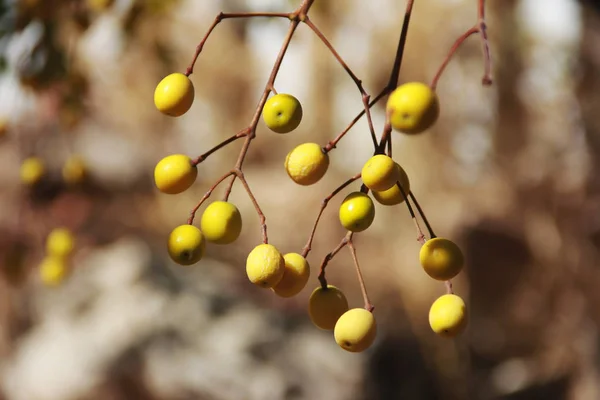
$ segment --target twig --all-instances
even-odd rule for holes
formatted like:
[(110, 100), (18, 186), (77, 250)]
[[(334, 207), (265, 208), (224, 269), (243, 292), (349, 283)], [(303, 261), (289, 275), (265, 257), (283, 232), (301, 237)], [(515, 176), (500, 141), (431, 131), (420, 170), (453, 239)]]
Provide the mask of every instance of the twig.
[(196, 166), (205, 160), (208, 156), (229, 144), (247, 135), (249, 130), (246, 128), (235, 134), (214, 147), (203, 154), (197, 157), (196, 159), (192, 160), (192, 165)]
[(370, 312), (373, 312), (374, 307), (369, 298), (367, 292), (363, 277), (360, 268), (354, 245), (351, 236), (350, 237), (347, 244), (351, 253), (352, 258), (355, 266), (362, 294), (364, 301), (364, 308)]
[(336, 248), (326, 255), (323, 260), (320, 267), (320, 271), (318, 277), (318, 279), (323, 289), (327, 289), (327, 281), (325, 275), (325, 271), (326, 267), (331, 259), (344, 247), (348, 244), (352, 237), (353, 233), (354, 232), (348, 231), (344, 238), (341, 241)]
[(262, 235), (264, 244), (268, 244), (268, 238), (267, 231), (266, 218), (260, 207), (249, 186), (242, 171), (238, 169), (234, 171), (236, 175), (242, 184), (246, 191), (253, 204), (256, 211), (259, 217)]
[(420, 215), (426, 226), (429, 233), (430, 239), (436, 238), (436, 236), (428, 220), (419, 203), (414, 195), (411, 190), (409, 194), (409, 195), (412, 201), (415, 205)]
[(235, 174), (235, 171), (232, 170), (227, 173), (218, 179), (213, 185), (205, 194), (191, 211), (188, 219), (186, 224), (192, 225), (196, 214), (198, 210), (202, 205), (211, 195), (218, 185), (222, 182), (228, 177)]
[(341, 185), (336, 188), (332, 193), (322, 200), (320, 209), (316, 219), (313, 225), (311, 233), (307, 242), (302, 251), (302, 255), (305, 259), (307, 257), (312, 248), (312, 245), (318, 224), (322, 215), (330, 200), (342, 190), (353, 182), (360, 178), (361, 174), (359, 173), (354, 176), (346, 181)]
[(430, 85), (431, 89), (435, 91), (437, 86), (437, 84), (446, 67), (455, 53), (465, 40), (473, 34), (478, 33), (479, 29), (476, 27), (472, 27), (460, 36), (454, 43), (441, 65), (438, 69)]
[(404, 199), (406, 205), (417, 230), (417, 241), (422, 244), (424, 244), (426, 240), (417, 218), (411, 205), (408, 198), (407, 194), (401, 184), (398, 181), (396, 184), (400, 191)]

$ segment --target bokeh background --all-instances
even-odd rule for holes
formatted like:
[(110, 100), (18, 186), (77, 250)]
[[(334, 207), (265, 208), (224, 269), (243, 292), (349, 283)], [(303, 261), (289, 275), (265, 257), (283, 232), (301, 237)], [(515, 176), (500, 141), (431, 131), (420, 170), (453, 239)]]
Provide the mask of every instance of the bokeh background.
[[(157, 113), (152, 101), (155, 84), (168, 73), (186, 70), (196, 46), (219, 11), (290, 11), (300, 1), (248, 0), (3, 0), (0, 12), (0, 116), (2, 123), (0, 142), (0, 398), (9, 400), (366, 399), (600, 399), (600, 269), (600, 13), (596, 2), (521, 0), (489, 1), (487, 13), (495, 80), (493, 87), (481, 87), (483, 67), (479, 38), (473, 36), (459, 51), (438, 85), (442, 114), (434, 129), (413, 138), (394, 133), (394, 156), (410, 176), (412, 188), (438, 235), (457, 241), (467, 257), (467, 267), (454, 282), (455, 291), (467, 301), (471, 325), (456, 341), (439, 338), (428, 327), (428, 307), (445, 289), (420, 270), (415, 229), (404, 206), (378, 207), (376, 221), (369, 230), (356, 236), (356, 246), (378, 322), (378, 340), (363, 354), (350, 354), (337, 347), (330, 332), (319, 331), (310, 322), (305, 309), (322, 259), (343, 237), (336, 210), (342, 195), (331, 202), (321, 222), (310, 257), (314, 276), (298, 297), (284, 300), (247, 282), (244, 265), (247, 253), (261, 240), (257, 217), (241, 186), (235, 185), (231, 198), (243, 212), (244, 226), (240, 240), (226, 247), (208, 246), (206, 258), (193, 267), (179, 267), (167, 258), (165, 241), (170, 230), (181, 223), (214, 180), (233, 166), (242, 142), (231, 144), (200, 165), (197, 184), (178, 196), (161, 195), (153, 186), (152, 173), (156, 162), (172, 152), (197, 156), (249, 124), (288, 25), (285, 20), (234, 20), (221, 22), (209, 40), (191, 77), (196, 89), (196, 102), (185, 116), (175, 119)], [(361, 97), (353, 83), (309, 29), (299, 27), (275, 85), (278, 91), (293, 93), (303, 103), (304, 119), (299, 129), (288, 135), (273, 134), (261, 122), (243, 170), (265, 213), (271, 242), (284, 252), (301, 251), (323, 197), (357, 172), (373, 151), (365, 120), (357, 124), (332, 152), (327, 176), (312, 187), (296, 187), (283, 170), (284, 155), (295, 145), (312, 140), (323, 145), (338, 134), (361, 109)], [(316, 0), (310, 15), (374, 96), (388, 81), (406, 1)], [(400, 81), (430, 81), (452, 43), (476, 21), (476, 0), (416, 0)], [(38, 269), (48, 232), (61, 225), (74, 231), (78, 240), (71, 277), (58, 287), (42, 286)], [(344, 250), (330, 263), (328, 279), (345, 291), (352, 307), (363, 305), (350, 254)], [(34, 154), (46, 161), (48, 173), (40, 185), (29, 189), (18, 180), (21, 161)], [(60, 169), (67, 158), (74, 154), (84, 158), (90, 174), (85, 184), (74, 187), (62, 184)], [(381, 133), (384, 118), (383, 105), (373, 109), (376, 130)]]

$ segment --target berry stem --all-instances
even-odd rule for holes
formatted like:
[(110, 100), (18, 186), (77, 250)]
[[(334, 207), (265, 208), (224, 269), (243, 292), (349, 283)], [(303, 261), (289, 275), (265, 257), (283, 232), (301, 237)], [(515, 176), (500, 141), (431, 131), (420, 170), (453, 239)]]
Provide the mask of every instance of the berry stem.
[(325, 272), (326, 267), (331, 259), (344, 247), (349, 243), (352, 237), (353, 233), (354, 232), (348, 231), (345, 236), (341, 241), (336, 248), (327, 254), (324, 258), (321, 264), (318, 279), (323, 289), (327, 289), (327, 282)]
[(240, 138), (245, 137), (248, 133), (248, 129), (246, 128), (235, 134), (214, 147), (203, 154), (197, 157), (196, 159), (192, 160), (192, 165), (195, 166), (201, 163), (213, 153), (233, 142)]
[(249, 186), (242, 171), (237, 168), (234, 172), (237, 177), (240, 181), (245, 189), (254, 206), (255, 209), (259, 217), (261, 230), (262, 235), (264, 244), (268, 244), (268, 238), (267, 231), (266, 218), (260, 207)]
[(422, 244), (424, 244), (426, 240), (423, 232), (417, 219), (413, 209), (409, 201), (408, 196), (401, 184), (398, 181), (396, 184), (400, 191), (402, 195), (409, 212), (414, 223), (417, 231), (417, 241)]
[(362, 100), (367, 118), (370, 132), (374, 147), (377, 147), (377, 140), (374, 129), (369, 104), (370, 95), (365, 90), (360, 79), (356, 75), (342, 58), (329, 41), (316, 25), (315, 26), (307, 16), (303, 22), (309, 27), (328, 49), (342, 67), (351, 78), (353, 80), (361, 94)]
[(492, 68), (491, 57), (489, 45), (489, 41), (487, 36), (485, 18), (485, 0), (478, 0), (478, 19), (477, 23), (466, 31), (460, 36), (456, 40), (446, 56), (431, 82), (430, 87), (435, 91), (439, 80), (445, 69), (458, 49), (464, 42), (469, 37), (474, 34), (479, 33), (484, 61), (484, 75), (482, 79), (482, 84), (488, 86), (492, 84), (491, 72)]
[(414, 3), (414, 0), (408, 0), (406, 6), (404, 18), (400, 36), (394, 62), (388, 83), (385, 90), (386, 94), (390, 92), (396, 88), (398, 84), (399, 74), (402, 62), (405, 45), (411, 16)]
[(253, 12), (237, 13), (227, 13), (219, 12), (205, 35), (197, 46), (194, 55), (190, 64), (187, 68), (185, 74), (187, 77), (193, 74), (194, 67), (200, 54), (202, 51), (205, 44), (212, 32), (220, 22), (226, 19), (261, 17), (270, 17), (291, 18), (292, 14), (288, 13)]
[(430, 239), (436, 238), (436, 236), (428, 220), (419, 203), (414, 195), (411, 190), (409, 194), (409, 195), (412, 201), (415, 205), (419, 214), (424, 222), (426, 226), (429, 233)]
[(451, 280), (449, 280), (444, 282), (445, 284), (447, 294), (454, 294), (453, 287)]
[(359, 173), (346, 181), (341, 185), (336, 188), (332, 193), (322, 200), (320, 209), (316, 219), (313, 225), (312, 231), (306, 244), (302, 250), (302, 255), (305, 259), (311, 250), (312, 243), (317, 229), (318, 224), (322, 215), (330, 200), (342, 190), (349, 185), (355, 181), (360, 178), (361, 174)]
[(211, 195), (218, 185), (224, 181), (228, 177), (235, 174), (235, 171), (232, 170), (227, 173), (218, 179), (210, 188), (191, 211), (188, 219), (186, 224), (192, 225), (196, 214), (198, 210), (202, 205)]
[(369, 298), (367, 292), (362, 273), (361, 272), (357, 256), (355, 247), (352, 240), (351, 235), (347, 244), (349, 249), (355, 266), (362, 294), (364, 301), (364, 308), (370, 312), (373, 312), (374, 307)]

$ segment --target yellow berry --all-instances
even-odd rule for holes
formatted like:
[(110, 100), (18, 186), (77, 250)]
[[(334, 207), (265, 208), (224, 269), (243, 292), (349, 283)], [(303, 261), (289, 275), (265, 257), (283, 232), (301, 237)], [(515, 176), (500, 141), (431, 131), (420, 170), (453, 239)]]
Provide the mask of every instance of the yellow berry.
[(185, 114), (190, 108), (194, 100), (195, 93), (192, 81), (185, 75), (181, 73), (172, 73), (161, 80), (155, 89), (154, 98), (155, 105), (158, 110), (164, 114), (175, 117)]
[(219, 244), (229, 244), (235, 241), (240, 235), (242, 227), (242, 220), (241, 215), (237, 207), (229, 202), (221, 201), (215, 201), (208, 206), (202, 215), (201, 219), (200, 228), (207, 241)]
[(63, 166), (62, 170), (62, 174), (64, 181), (68, 184), (78, 184), (82, 182), (85, 178), (87, 171), (86, 165), (82, 158), (77, 156), (69, 157)]
[(49, 286), (56, 286), (62, 283), (64, 279), (68, 277), (70, 271), (65, 259), (61, 257), (47, 256), (42, 261), (39, 267), (39, 271), (41, 280), (44, 285)]
[(363, 308), (354, 308), (346, 312), (340, 317), (335, 325), (334, 332), (334, 337), (339, 346), (350, 352), (362, 352), (371, 346), (375, 339), (377, 332), (376, 320), (371, 312)]
[(302, 119), (303, 113), (302, 107), (299, 101), (292, 95), (280, 93), (269, 98), (266, 102), (263, 108), (263, 119), (268, 128), (277, 133), (287, 133), (292, 131), (298, 127)]
[(429, 322), (431, 327), (434, 332), (443, 337), (454, 337), (462, 332), (465, 328), (468, 322), (468, 317), (465, 303), (459, 296), (452, 294), (447, 294), (438, 298), (433, 304), (430, 309), (429, 316)]
[(327, 285), (327, 289), (320, 286), (315, 289), (310, 296), (308, 310), (311, 321), (319, 328), (325, 330), (333, 330), (337, 322), (341, 315), (348, 311), (348, 305), (347, 300), (343, 292), (333, 285)]
[(360, 192), (352, 192), (344, 199), (339, 209), (339, 219), (344, 228), (353, 232), (360, 232), (366, 230), (373, 222), (375, 215), (375, 207), (373, 202), (367, 194)]
[(166, 157), (159, 161), (155, 168), (154, 175), (156, 187), (163, 193), (172, 194), (177, 194), (186, 190), (195, 182), (197, 175), (197, 167), (192, 164), (192, 160), (188, 156), (180, 154), (174, 154)]
[(395, 89), (390, 95), (387, 102), (386, 109), (389, 119), (391, 125), (394, 130), (408, 134), (418, 134), (430, 128), (437, 120), (439, 113), (439, 102), (436, 94), (428, 85), (418, 82), (411, 82), (402, 85)]
[(297, 295), (305, 287), (310, 275), (310, 266), (306, 259), (301, 255), (297, 253), (289, 253), (284, 255), (285, 268), (283, 276), (280, 282), (273, 287), (272, 289), (278, 296), (286, 298)]
[(447, 239), (439, 237), (426, 241), (420, 249), (419, 259), (422, 266), (426, 273), (431, 277), (437, 280), (445, 281), (451, 279), (460, 273), (464, 265), (464, 257), (462, 252), (458, 246), (453, 242)]
[(319, 145), (315, 143), (305, 143), (296, 147), (291, 151), (287, 155), (284, 166), (290, 178), (298, 184), (306, 186), (311, 185), (319, 181), (325, 174), (329, 165), (329, 158), (327, 153), (325, 153)]
[(191, 265), (196, 263), (201, 260), (205, 251), (205, 241), (204, 236), (198, 228), (192, 225), (186, 224), (176, 227), (171, 233), (168, 240), (168, 251), (170, 256), (173, 261), (181, 265)]
[(23, 183), (29, 185), (34, 185), (38, 183), (43, 177), (46, 171), (45, 165), (42, 159), (35, 157), (30, 157), (25, 159), (21, 165), (20, 172), (20, 178)]
[(382, 154), (378, 154), (370, 158), (364, 165), (361, 172), (361, 177), (365, 185), (370, 189), (376, 191), (384, 191), (390, 189), (400, 179), (400, 172), (392, 158)]
[[(396, 205), (401, 203), (405, 200), (402, 194), (396, 183), (392, 187), (384, 191), (373, 191), (373, 196), (380, 204), (385, 205)], [(398, 180), (404, 191), (407, 197), (410, 191), (410, 182), (408, 176), (402, 167), (397, 163), (396, 164), (399, 171), (399, 178)]]
[(278, 284), (281, 280), (285, 271), (285, 262), (283, 257), (279, 251), (273, 245), (267, 244), (260, 244), (253, 249), (248, 255), (246, 263), (246, 270), (249, 280), (256, 285), (266, 288), (271, 288)]
[(69, 229), (65, 228), (56, 228), (51, 231), (46, 240), (46, 251), (50, 256), (60, 257), (64, 258), (70, 256), (75, 246), (75, 239), (72, 233)]

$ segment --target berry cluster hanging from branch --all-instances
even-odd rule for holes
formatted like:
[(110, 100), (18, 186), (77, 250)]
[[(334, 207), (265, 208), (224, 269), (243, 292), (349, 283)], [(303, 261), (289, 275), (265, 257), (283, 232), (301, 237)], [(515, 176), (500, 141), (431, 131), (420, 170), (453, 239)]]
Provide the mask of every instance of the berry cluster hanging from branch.
[[(335, 196), (360, 179), (362, 183), (359, 190), (347, 194), (339, 209), (340, 222), (347, 232), (337, 247), (326, 255), (320, 265), (318, 277), (319, 285), (310, 296), (308, 311), (311, 319), (318, 328), (334, 331), (335, 341), (348, 352), (360, 352), (370, 347), (376, 337), (376, 322), (373, 315), (374, 307), (369, 299), (353, 241), (353, 235), (368, 229), (375, 217), (375, 205), (370, 195), (382, 205), (392, 206), (404, 203), (413, 219), (421, 246), (419, 261), (424, 271), (432, 278), (445, 283), (447, 293), (435, 300), (428, 314), (432, 330), (443, 337), (454, 337), (464, 330), (467, 323), (467, 313), (464, 301), (454, 294), (451, 281), (463, 268), (464, 258), (460, 249), (452, 240), (437, 237), (410, 187), (409, 178), (404, 170), (392, 157), (392, 131), (410, 135), (421, 134), (434, 125), (440, 113), (440, 103), (435, 87), (452, 57), (469, 35), (479, 34), (483, 51), (484, 67), (483, 85), (491, 85), (491, 61), (484, 16), (485, 0), (478, 0), (478, 21), (456, 40), (429, 85), (421, 82), (410, 82), (398, 86), (398, 79), (410, 20), (415, 0), (408, 1), (394, 62), (387, 85), (373, 98), (364, 88), (361, 82), (321, 31), (309, 18), (309, 12), (315, 0), (303, 0), (295, 11), (288, 13), (257, 12), (247, 13), (219, 13), (197, 47), (192, 60), (185, 73), (174, 73), (167, 76), (156, 87), (154, 98), (157, 109), (167, 116), (180, 117), (190, 109), (194, 99), (194, 86), (189, 78), (206, 42), (218, 24), (227, 19), (254, 18), (285, 18), (291, 22), (250, 124), (232, 136), (194, 159), (182, 154), (169, 155), (160, 161), (155, 168), (155, 184), (162, 193), (175, 194), (185, 191), (195, 182), (198, 166), (208, 157), (222, 148), (242, 138), (243, 144), (235, 165), (215, 182), (192, 209), (187, 223), (175, 228), (168, 238), (168, 253), (177, 264), (190, 265), (200, 261), (205, 251), (206, 242), (217, 244), (232, 244), (241, 233), (242, 217), (236, 206), (228, 201), (234, 182), (241, 182), (259, 217), (262, 242), (249, 253), (246, 264), (248, 279), (259, 287), (268, 288), (281, 297), (290, 297), (299, 293), (307, 284), (310, 274), (310, 267), (307, 259), (322, 213)], [(261, 115), (267, 127), (274, 132), (284, 134), (291, 132), (301, 124), (303, 113), (301, 104), (292, 94), (276, 92), (275, 81), (293, 35), (301, 24), (307, 26), (322, 42), (354, 82), (359, 90), (364, 108), (340, 134), (323, 146), (315, 143), (304, 143), (289, 151), (284, 163), (288, 175), (297, 184), (307, 186), (317, 182), (326, 174), (329, 164), (329, 154), (359, 120), (365, 115), (373, 145), (373, 156), (366, 161), (361, 171), (344, 182), (324, 198), (307, 241), (300, 253), (281, 254), (268, 240), (266, 218), (244, 175), (243, 164), (254, 138)], [(350, 250), (364, 299), (364, 307), (350, 309), (342, 291), (326, 280), (326, 266), (344, 246)], [(376, 135), (370, 108), (387, 97), (385, 125), (380, 136)], [(215, 189), (227, 180), (223, 199), (209, 204), (201, 216), (200, 229), (194, 225), (195, 215)], [(427, 236), (421, 228), (421, 222), (426, 225)]]

